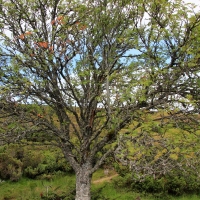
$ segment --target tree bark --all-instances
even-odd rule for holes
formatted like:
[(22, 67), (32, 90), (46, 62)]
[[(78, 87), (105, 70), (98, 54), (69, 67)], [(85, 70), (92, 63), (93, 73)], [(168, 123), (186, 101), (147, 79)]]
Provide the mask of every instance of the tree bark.
[(90, 191), (91, 187), (91, 182), (92, 174), (90, 173), (91, 171), (90, 164), (86, 164), (88, 163), (81, 165), (80, 167), (76, 172), (76, 196), (75, 200), (89, 200), (91, 199), (91, 195)]

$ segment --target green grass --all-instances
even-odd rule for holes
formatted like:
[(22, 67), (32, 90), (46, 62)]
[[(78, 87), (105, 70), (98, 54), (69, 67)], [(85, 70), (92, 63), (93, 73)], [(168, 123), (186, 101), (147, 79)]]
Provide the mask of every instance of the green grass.
[[(65, 176), (58, 176), (49, 181), (35, 180), (28, 179), (24, 178), (17, 182), (13, 182), (7, 181), (0, 183), (0, 200), (37, 200), (41, 199), (40, 196), (41, 192), (45, 197), (47, 194), (47, 186), (48, 188), (48, 195), (51, 195), (52, 193), (60, 195), (64, 193), (69, 193), (75, 186), (75, 175), (67, 175)], [(178, 197), (162, 197), (158, 198), (152, 195), (147, 195), (135, 193), (122, 188), (118, 189), (115, 188), (113, 182), (105, 183), (106, 182), (98, 184), (92, 184), (92, 195), (96, 197), (96, 199), (101, 200), (119, 200), (117, 199), (124, 200), (133, 200), (140, 195), (141, 200), (159, 200), (157, 199), (164, 200), (199, 200), (200, 196), (194, 195), (190, 195)], [(96, 180), (105, 177), (102, 169), (96, 172), (93, 177), (93, 180)]]
[(75, 177), (73, 176), (67, 175), (69, 176), (58, 177), (54, 179), (49, 181), (38, 180), (34, 180), (23, 178), (19, 180), (21, 181), (16, 182), (12, 182), (8, 181), (1, 183), (0, 184), (0, 200), (34, 200), (41, 199), (40, 195), (46, 196), (47, 194), (47, 187), (48, 189), (48, 194), (49, 196), (52, 192), (57, 194), (61, 194), (64, 192), (70, 192), (70, 191), (75, 184)]
[[(104, 173), (104, 169), (100, 169), (94, 173), (92, 179), (93, 181), (96, 180), (106, 177)], [(112, 170), (109, 170), (109, 172), (108, 176), (112, 176), (112, 175), (116, 174), (116, 171)]]
[(102, 195), (102, 199), (100, 198), (96, 198), (99, 200), (105, 200), (103, 199), (110, 200), (135, 200), (139, 195), (141, 199), (142, 200), (198, 200), (200, 199), (200, 195), (187, 195), (178, 197), (166, 196), (160, 196), (158, 195), (156, 196), (148, 194), (140, 194), (135, 192), (127, 191), (125, 190), (127, 189), (115, 189), (114, 185), (111, 183), (103, 183), (99, 185), (93, 185), (92, 187), (92, 191), (95, 192), (100, 192)]
[[(119, 200), (117, 199), (123, 200), (127, 200), (134, 199), (139, 196), (141, 196), (138, 194), (133, 192), (129, 192), (121, 190), (120, 191), (115, 189), (112, 183), (104, 183), (103, 185), (103, 183), (99, 185), (94, 185), (92, 186), (92, 190), (93, 192), (97, 191), (95, 192), (99, 192), (101, 193), (100, 198), (96, 198), (100, 200), (101, 200), (105, 199), (114, 200)], [(98, 194), (94, 194), (95, 196)], [(102, 196), (102, 199), (101, 198)]]
[(103, 169), (99, 169), (98, 171), (93, 174), (92, 180), (95, 180), (105, 177)]

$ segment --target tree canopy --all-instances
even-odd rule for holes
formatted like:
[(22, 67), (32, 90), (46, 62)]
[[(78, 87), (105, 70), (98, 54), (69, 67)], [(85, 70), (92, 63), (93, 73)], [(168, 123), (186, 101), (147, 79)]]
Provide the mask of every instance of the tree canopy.
[(199, 40), (200, 13), (192, 11), (193, 6), (186, 5), (180, 0), (171, 1), (167, 0), (137, 1), (123, 0), (74, 1), (58, 0), (29, 0), (25, 1), (19, 0), (1, 0), (0, 15), (1, 64), (0, 73), (0, 103), (1, 137), (8, 142), (14, 142), (29, 138), (35, 133), (41, 132), (54, 138), (52, 144), (59, 146), (62, 150), (67, 160), (75, 171), (77, 178), (76, 193), (76, 200), (90, 199), (90, 183), (92, 174), (118, 146), (117, 140), (119, 132), (135, 121), (129, 129), (128, 134), (140, 127), (144, 121), (143, 115), (151, 111), (165, 110), (168, 114), (162, 117), (176, 119), (176, 123), (182, 122), (187, 119), (192, 126), (192, 131), (199, 129), (197, 115), (200, 107), (199, 74), (200, 69), (199, 50)]

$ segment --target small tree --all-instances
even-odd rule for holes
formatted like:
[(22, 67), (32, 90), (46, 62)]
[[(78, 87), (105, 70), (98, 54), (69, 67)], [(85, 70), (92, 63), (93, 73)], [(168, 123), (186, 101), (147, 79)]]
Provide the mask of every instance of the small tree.
[(52, 145), (58, 145), (62, 150), (66, 159), (73, 168), (76, 174), (76, 200), (90, 200), (90, 187), (92, 174), (96, 171), (106, 158), (112, 154), (117, 147), (117, 134), (134, 120), (138, 122), (133, 124), (132, 130), (140, 126), (145, 112), (151, 109), (164, 109), (174, 113), (179, 113), (178, 117), (189, 112), (197, 112), (199, 108), (199, 83), (198, 78), (199, 66), (198, 47), (194, 49), (195, 41), (199, 39), (197, 30), (200, 20), (199, 14), (195, 14), (180, 1), (151, 1), (99, 0), (89, 1), (35, 0), (24, 1), (20, 0), (1, 0), (0, 16), (1, 24), (1, 67), (0, 71), (1, 89), (0, 97), (1, 119), (1, 136), (9, 142), (14, 142), (29, 137), (34, 133), (41, 132), (52, 137)]

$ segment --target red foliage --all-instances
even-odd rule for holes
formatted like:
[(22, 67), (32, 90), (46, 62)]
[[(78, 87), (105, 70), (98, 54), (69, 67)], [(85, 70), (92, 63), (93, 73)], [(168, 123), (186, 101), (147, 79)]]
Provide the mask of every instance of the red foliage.
[(18, 36), (19, 39), (24, 40), (25, 39), (25, 35), (23, 34), (22, 34)]
[(55, 19), (51, 21), (51, 24), (54, 25), (56, 24), (56, 20)]
[(52, 45), (51, 47), (50, 45), (49, 49), (50, 53), (53, 53), (54, 50)]
[(37, 44), (39, 47), (46, 48), (47, 50), (48, 46), (48, 42), (37, 42)]
[(52, 25), (56, 25), (56, 23), (60, 24), (64, 24), (64, 20), (63, 22), (64, 18), (61, 14), (61, 16), (58, 16), (58, 17), (51, 21), (51, 25), (54, 26)]
[(28, 31), (26, 32), (25, 33), (18, 36), (19, 39), (24, 40), (26, 38), (24, 37), (32, 34), (30, 31)]
[(81, 25), (80, 28), (80, 30), (84, 30), (88, 27), (85, 25)]
[(25, 35), (29, 35), (33, 34), (29, 31), (25, 32)]
[(41, 114), (37, 114), (38, 118), (43, 118), (43, 116)]

